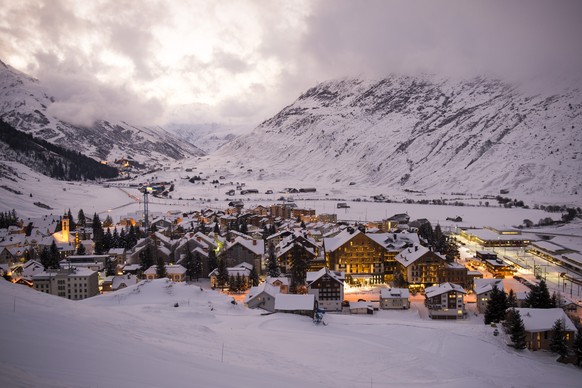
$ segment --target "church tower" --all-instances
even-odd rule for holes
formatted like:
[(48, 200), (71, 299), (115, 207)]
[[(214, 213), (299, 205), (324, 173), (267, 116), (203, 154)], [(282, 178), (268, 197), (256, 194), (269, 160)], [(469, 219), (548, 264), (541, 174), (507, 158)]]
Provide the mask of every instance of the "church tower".
[(66, 214), (62, 217), (61, 221), (62, 231), (62, 241), (68, 243), (70, 239), (70, 230), (69, 219), (67, 214)]

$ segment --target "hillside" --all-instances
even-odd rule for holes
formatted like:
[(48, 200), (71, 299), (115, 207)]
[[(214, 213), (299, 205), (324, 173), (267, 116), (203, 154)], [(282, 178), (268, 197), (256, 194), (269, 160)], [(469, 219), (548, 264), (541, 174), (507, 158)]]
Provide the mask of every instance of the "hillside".
[(151, 166), (197, 156), (205, 153), (193, 145), (176, 137), (160, 127), (140, 127), (124, 122), (99, 121), (88, 127), (76, 126), (61, 120), (51, 113), (50, 107), (56, 100), (42, 84), (42, 82), (16, 70), (0, 61), (0, 117), (15, 128), (52, 143), (81, 152), (97, 160), (113, 161), (122, 158), (128, 158)]
[(77, 151), (69, 150), (17, 130), (0, 119), (0, 150), (6, 159), (17, 161), (46, 175), (61, 180), (81, 180), (110, 179), (119, 176), (116, 168), (103, 164), (83, 155)]
[(336, 187), (346, 186), (350, 183), (363, 186), (442, 193), (498, 194), (501, 189), (509, 190), (510, 195), (538, 194), (550, 198), (554, 195), (576, 196), (582, 189), (582, 94), (579, 88), (564, 89), (557, 93), (530, 92), (503, 82), (479, 78), (462, 81), (441, 80), (436, 77), (407, 77), (393, 75), (380, 80), (347, 79), (324, 82), (308, 90), (293, 103), (260, 125), (250, 134), (240, 137), (218, 150), (211, 158), (217, 162), (227, 159), (232, 166), (265, 170), (258, 179), (265, 180), (292, 177), (314, 184)]
[(181, 387), (202, 386), (225, 387), (241, 386), (270, 387), (370, 387), (406, 386), (415, 387), (478, 387), (541, 386), (570, 387), (576, 385), (581, 373), (576, 367), (555, 362), (552, 355), (545, 352), (515, 351), (505, 345), (503, 335), (493, 336), (491, 327), (482, 324), (482, 317), (470, 317), (466, 322), (432, 321), (420, 318), (416, 307), (406, 311), (381, 311), (372, 316), (326, 314), (327, 326), (315, 326), (310, 318), (286, 314), (260, 315), (260, 311), (247, 309), (239, 304), (233, 305), (227, 296), (195, 285), (173, 284), (163, 280), (144, 282), (117, 292), (81, 301), (72, 301), (37, 292), (24, 286), (9, 283), (0, 278), (0, 340), (6, 350), (0, 353), (0, 386), (84, 387), (111, 386), (123, 387), (166, 386)]

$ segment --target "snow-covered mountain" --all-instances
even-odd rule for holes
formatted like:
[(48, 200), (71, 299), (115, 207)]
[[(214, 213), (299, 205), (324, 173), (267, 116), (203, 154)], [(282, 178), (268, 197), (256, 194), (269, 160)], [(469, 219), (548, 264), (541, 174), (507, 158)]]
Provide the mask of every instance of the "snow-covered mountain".
[(253, 168), (268, 166), (260, 178), (301, 177), (307, 182), (385, 187), (440, 193), (458, 192), (488, 194), (498, 194), (502, 188), (514, 195), (540, 194), (550, 197), (554, 194), (575, 196), (577, 192), (582, 192), (582, 94), (580, 88), (566, 88), (557, 93), (532, 92), (503, 82), (482, 78), (460, 81), (450, 81), (431, 76), (411, 77), (393, 75), (379, 80), (347, 79), (324, 82), (308, 90), (295, 101), (247, 135), (238, 138), (216, 152), (216, 160), (228, 159), (231, 166), (238, 164)]
[(212, 153), (222, 146), (232, 141), (238, 136), (249, 129), (245, 126), (232, 126), (222, 125), (218, 123), (196, 124), (182, 124), (172, 123), (165, 126), (168, 131), (174, 133), (180, 138), (190, 143), (195, 145), (206, 153)]
[(77, 150), (98, 160), (112, 161), (121, 158), (130, 158), (141, 163), (152, 165), (178, 160), (188, 157), (205, 155), (203, 151), (159, 127), (138, 127), (125, 122), (100, 121), (89, 127), (81, 127), (62, 121), (50, 112), (50, 107), (56, 100), (40, 81), (14, 69), (0, 61), (0, 117), (17, 129), (70, 149)]

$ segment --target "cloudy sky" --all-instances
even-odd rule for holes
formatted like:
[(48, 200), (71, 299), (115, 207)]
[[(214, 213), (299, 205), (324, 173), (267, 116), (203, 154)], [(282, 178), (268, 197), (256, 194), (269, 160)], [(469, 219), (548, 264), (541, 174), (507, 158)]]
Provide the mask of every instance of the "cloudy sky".
[(60, 116), (76, 123), (85, 124), (97, 119), (121, 119), (136, 123), (209, 123), (254, 126), (294, 101), (300, 93), (319, 82), (332, 78), (350, 76), (380, 77), (390, 73), (414, 74), (420, 72), (465, 77), (479, 74), (506, 77), (524, 77), (581, 71), (582, 65), (582, 1), (493, 0), (483, 1), (459, 0), (432, 1), (254, 0), (167, 0), (0, 0), (0, 60), (41, 80), (59, 100), (51, 109)]

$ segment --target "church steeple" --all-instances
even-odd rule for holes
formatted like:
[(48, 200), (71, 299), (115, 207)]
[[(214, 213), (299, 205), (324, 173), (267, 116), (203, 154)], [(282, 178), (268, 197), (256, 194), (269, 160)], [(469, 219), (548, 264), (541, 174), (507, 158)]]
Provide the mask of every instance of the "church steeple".
[(62, 218), (61, 217), (62, 235), (62, 241), (68, 243), (70, 239), (70, 228), (69, 219), (67, 214), (66, 212)]

